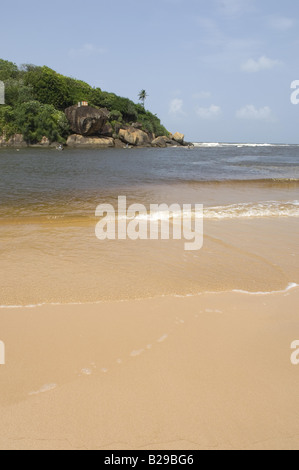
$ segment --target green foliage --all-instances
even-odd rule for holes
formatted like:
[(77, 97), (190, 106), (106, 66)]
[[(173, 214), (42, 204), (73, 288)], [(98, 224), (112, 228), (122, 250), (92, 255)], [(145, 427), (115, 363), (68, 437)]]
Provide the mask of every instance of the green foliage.
[(11, 62), (0, 59), (0, 80), (3, 81), (7, 80), (11, 78), (14, 79), (18, 78), (19, 74), (19, 70), (16, 64), (15, 64)]
[(5, 101), (7, 105), (11, 106), (15, 106), (22, 103), (33, 100), (34, 98), (34, 94), (33, 89), (31, 85), (25, 85), (23, 79), (9, 79), (5, 81)]
[(67, 119), (64, 114), (56, 109), (53, 105), (43, 104), (36, 101), (32, 101), (22, 104), (15, 110), (15, 118), (17, 126), (27, 142), (33, 144), (41, 141), (44, 135), (52, 142), (57, 142), (64, 143), (69, 131)]
[(25, 140), (32, 143), (37, 142), (45, 135), (52, 141), (63, 141), (69, 134), (69, 128), (64, 113), (65, 109), (81, 101), (88, 101), (91, 106), (98, 108), (107, 108), (110, 112), (110, 122), (114, 124), (130, 124), (137, 121), (143, 124), (143, 129), (158, 136), (169, 134), (158, 118), (144, 108), (144, 102), (147, 96), (146, 91), (140, 92), (139, 97), (143, 104), (136, 104), (128, 98), (120, 97), (115, 94), (103, 91), (99, 88), (93, 88), (85, 82), (64, 76), (45, 66), (41, 67), (30, 64), (26, 64), (18, 68), (14, 63), (0, 59), (0, 78), (5, 84), (5, 90), (6, 106), (0, 106), (0, 133), (4, 132), (8, 135), (17, 131), (23, 133)]
[(139, 102), (140, 100), (144, 109), (145, 107), (145, 101), (148, 96), (148, 95), (145, 89), (141, 90), (138, 96)]
[(109, 117), (110, 122), (112, 122), (116, 121), (121, 122), (123, 121), (123, 117), (121, 112), (117, 110), (112, 110), (110, 113), (110, 119)]
[(15, 115), (13, 110), (12, 107), (8, 106), (0, 106), (0, 135), (5, 135), (7, 139), (11, 137), (13, 135), (18, 132), (18, 128), (15, 121)]
[(73, 105), (77, 103), (82, 101), (86, 101), (91, 102), (92, 100), (92, 94), (93, 90), (91, 86), (84, 82), (71, 78), (67, 77), (63, 77), (63, 79), (67, 89), (67, 96), (64, 101), (65, 101), (65, 108)]
[(138, 122), (142, 123), (143, 126), (145, 130), (156, 135), (156, 137), (163, 136), (167, 136), (170, 134), (169, 133), (166, 128), (162, 125), (160, 119), (155, 115), (154, 115), (148, 111), (145, 110), (142, 105), (136, 105), (137, 110), (138, 114)]
[(44, 65), (28, 72), (24, 76), (24, 80), (25, 84), (33, 88), (34, 99), (44, 104), (49, 104), (58, 109), (63, 110), (70, 105), (69, 93), (65, 77), (59, 74)]

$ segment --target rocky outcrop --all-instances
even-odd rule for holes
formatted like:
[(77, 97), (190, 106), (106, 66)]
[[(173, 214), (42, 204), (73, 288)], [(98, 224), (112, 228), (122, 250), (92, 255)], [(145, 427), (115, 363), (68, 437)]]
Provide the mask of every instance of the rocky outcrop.
[[(157, 138), (153, 140), (151, 144), (153, 147), (162, 148), (178, 146), (178, 145), (182, 146), (189, 145), (180, 139), (181, 142), (180, 143), (173, 138), (172, 134), (171, 133), (169, 137), (165, 136), (162, 136)], [(181, 134), (180, 134), (181, 136), (183, 135)]]
[(167, 147), (167, 143), (169, 139), (166, 137), (164, 135), (153, 140), (151, 144), (153, 146), (151, 147), (165, 148)]
[(106, 123), (102, 129), (101, 134), (101, 136), (112, 137), (114, 133), (114, 132), (113, 128), (110, 123)]
[(178, 132), (176, 132), (172, 137), (173, 140), (178, 143), (182, 145), (184, 144), (184, 138), (185, 138), (184, 134), (182, 134)]
[(40, 144), (42, 146), (50, 146), (50, 142), (48, 138), (45, 136), (44, 136), (41, 141)]
[(14, 135), (8, 139), (7, 139), (5, 135), (1, 136), (0, 137), (0, 146), (5, 147), (27, 147), (27, 145), (24, 139), (22, 134), (16, 134)]
[[(68, 137), (67, 146), (72, 147), (92, 147), (103, 148), (114, 147), (118, 148), (129, 147), (148, 147), (163, 148), (189, 144), (184, 142), (184, 135), (178, 132), (173, 135), (161, 136), (157, 137), (153, 134), (143, 129), (143, 123), (137, 122), (130, 125), (119, 122), (109, 122), (110, 114), (106, 108), (102, 109), (98, 109), (88, 106), (81, 106), (75, 105), (66, 109), (65, 113), (71, 127), (73, 134)], [(4, 136), (0, 137), (0, 147), (24, 147), (28, 146), (21, 134), (17, 134), (8, 139)], [(45, 135), (40, 142), (30, 146), (43, 148), (60, 147), (60, 144), (50, 142), (50, 141)]]
[(70, 136), (69, 137), (67, 141), (67, 146), (72, 147), (88, 147), (105, 148), (114, 147), (115, 145), (114, 139), (111, 137), (85, 137), (81, 135), (75, 134)]
[(109, 118), (109, 111), (106, 109), (98, 109), (88, 106), (79, 107), (76, 105), (66, 109), (65, 113), (70, 125), (71, 129), (75, 134), (79, 134), (83, 136), (91, 136), (102, 135), (104, 129)]
[(124, 143), (135, 146), (147, 146), (151, 144), (151, 141), (149, 135), (143, 131), (130, 126), (129, 128), (125, 129), (120, 129), (118, 135), (119, 139), (123, 141)]
[(136, 122), (134, 123), (133, 123), (131, 127), (132, 127), (136, 129), (142, 130), (143, 126), (142, 123)]
[[(106, 109), (98, 109), (88, 106), (84, 106), (80, 107), (76, 105), (66, 109), (65, 113), (69, 122), (74, 135), (70, 136), (67, 142), (67, 146), (99, 146), (101, 147), (114, 146), (120, 147), (120, 141), (126, 145), (137, 146), (151, 146), (159, 148), (163, 148), (171, 146), (184, 145), (184, 135), (177, 132), (174, 135), (158, 137), (142, 129), (143, 127), (142, 123), (136, 122), (130, 125), (125, 125), (116, 121), (113, 128), (109, 122), (110, 112)], [(82, 135), (85, 139), (81, 139)]]

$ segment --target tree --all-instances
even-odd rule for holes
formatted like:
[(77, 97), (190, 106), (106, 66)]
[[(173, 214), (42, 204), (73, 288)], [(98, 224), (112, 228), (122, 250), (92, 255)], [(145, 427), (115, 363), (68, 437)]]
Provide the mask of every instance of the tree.
[(141, 91), (138, 96), (139, 100), (139, 102), (140, 100), (144, 109), (145, 107), (145, 101), (148, 96), (146, 92), (146, 90), (141, 90)]
[(16, 125), (28, 143), (34, 144), (40, 142), (45, 135), (51, 142), (57, 142), (64, 143), (69, 133), (69, 126), (65, 114), (62, 112), (57, 110), (53, 105), (43, 104), (37, 101), (32, 101), (22, 104), (15, 109), (15, 115)]
[(37, 101), (44, 104), (50, 104), (59, 110), (63, 110), (70, 105), (68, 89), (65, 77), (57, 73), (51, 69), (45, 66), (28, 71), (25, 75), (24, 78), (25, 85), (29, 85), (33, 88), (34, 98)]
[(0, 60), (0, 79), (1, 81), (5, 81), (9, 79), (15, 79), (19, 76), (19, 71), (17, 65), (11, 62), (1, 59)]
[(6, 106), (0, 106), (0, 135), (10, 136), (14, 133), (22, 133), (27, 142), (36, 143), (44, 136), (48, 137), (50, 141), (56, 141), (63, 142), (68, 136), (70, 131), (64, 111), (67, 107), (74, 105), (81, 101), (88, 101), (91, 106), (97, 108), (107, 108), (110, 113), (109, 122), (127, 125), (136, 122), (142, 123), (143, 129), (157, 136), (169, 134), (157, 117), (145, 109), (145, 102), (148, 95), (144, 89), (139, 94), (139, 103), (137, 104), (127, 98), (95, 88), (80, 80), (64, 76), (45, 66), (37, 66), (30, 64), (23, 64), (20, 68), (14, 63), (0, 59), (0, 79), (5, 85), (5, 98)]

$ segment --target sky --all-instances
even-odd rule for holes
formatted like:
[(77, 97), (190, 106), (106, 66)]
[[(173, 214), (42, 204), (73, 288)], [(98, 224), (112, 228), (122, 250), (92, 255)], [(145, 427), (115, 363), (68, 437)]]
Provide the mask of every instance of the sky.
[(85, 4), (80, 0), (37, 0), (15, 0), (1, 5), (0, 58), (20, 64), (29, 63), (48, 66), (63, 74), (83, 80), (94, 86), (129, 98), (136, 102), (140, 89), (145, 89), (149, 96), (146, 102), (146, 108), (158, 116), (169, 131), (185, 133), (186, 140), (200, 142), (224, 142), (299, 143), (299, 106), (291, 103), (291, 83), (299, 78), (299, 2), (295, 0), (121, 0), (90, 0)]

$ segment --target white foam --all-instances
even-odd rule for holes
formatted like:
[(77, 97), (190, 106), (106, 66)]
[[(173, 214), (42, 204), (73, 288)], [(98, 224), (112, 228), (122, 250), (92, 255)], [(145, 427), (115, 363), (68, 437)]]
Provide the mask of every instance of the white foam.
[(260, 292), (253, 292), (241, 290), (234, 290), (231, 292), (238, 293), (249, 295), (265, 295), (280, 294), (284, 294), (298, 287), (299, 287), (299, 285), (295, 283), (289, 283), (285, 290), (278, 291)]
[(167, 341), (168, 335), (169, 334), (166, 334), (164, 335), (156, 341), (159, 343), (161, 343), (165, 341), (166, 339)]
[[(224, 219), (247, 218), (258, 218), (281, 217), (299, 217), (299, 201), (297, 200), (284, 202), (280, 201), (272, 201), (254, 202), (225, 205), (209, 207), (204, 207), (203, 214), (204, 219)], [(170, 211), (164, 211), (150, 212), (146, 214), (140, 214), (135, 217), (120, 216), (119, 219), (142, 221), (162, 221), (182, 219), (188, 217), (194, 219), (202, 217), (201, 211), (197, 211), (190, 209), (192, 210)]]
[(29, 394), (30, 396), (39, 395), (39, 394), (48, 392), (54, 390), (57, 386), (57, 384), (47, 384), (43, 386), (38, 391), (30, 392)]
[(196, 142), (192, 144), (195, 146), (193, 147), (201, 148), (201, 147), (205, 148), (230, 147), (235, 147), (239, 148), (246, 147), (252, 148), (265, 147), (288, 147), (291, 145), (287, 144), (279, 144), (259, 143), (222, 143), (218, 142), (214, 143), (210, 142), (211, 143), (202, 142), (204, 143)]
[(144, 353), (144, 349), (140, 349), (142, 350), (136, 350), (131, 352), (130, 356), (132, 357), (136, 357), (139, 356)]
[(204, 219), (217, 219), (254, 218), (295, 217), (299, 217), (299, 201), (297, 200), (284, 202), (278, 201), (269, 201), (253, 203), (232, 204), (230, 205), (211, 207), (204, 209)]

